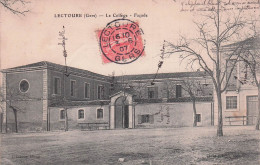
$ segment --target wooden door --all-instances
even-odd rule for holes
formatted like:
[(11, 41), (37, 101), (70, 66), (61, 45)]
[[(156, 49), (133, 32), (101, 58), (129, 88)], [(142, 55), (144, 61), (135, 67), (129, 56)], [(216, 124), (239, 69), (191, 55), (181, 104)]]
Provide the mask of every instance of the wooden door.
[(115, 128), (123, 128), (123, 107), (121, 105), (117, 105), (116, 107), (115, 105)]
[(258, 100), (257, 96), (248, 96), (247, 99), (247, 125), (254, 125), (256, 123), (257, 109), (258, 104)]

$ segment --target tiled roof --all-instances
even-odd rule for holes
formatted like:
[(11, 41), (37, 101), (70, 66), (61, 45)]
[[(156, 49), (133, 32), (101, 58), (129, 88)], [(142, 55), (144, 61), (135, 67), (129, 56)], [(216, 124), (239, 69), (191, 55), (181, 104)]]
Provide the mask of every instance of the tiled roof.
[(259, 48), (260, 44), (260, 36), (254, 36), (256, 37), (251, 37), (242, 41), (226, 45), (222, 46), (222, 48), (223, 50), (235, 48), (236, 47), (243, 44), (248, 48)]
[[(62, 71), (64, 71), (65, 67), (64, 65), (57, 64), (46, 61), (43, 61), (39, 62), (26, 65), (24, 65), (7, 69), (4, 69), (3, 72), (8, 72), (15, 71), (19, 70), (28, 69), (47, 68)], [(105, 78), (111, 78), (108, 76), (103, 75), (88, 71), (88, 70), (79, 69), (74, 67), (69, 67), (68, 65), (68, 69), (67, 67), (69, 73), (76, 73), (91, 76), (95, 76)]]
[[(64, 65), (57, 64), (46, 61), (42, 61), (40, 62), (34, 63), (26, 65), (19, 66), (7, 69), (2, 70), (2, 72), (22, 71), (26, 69), (40, 69), (47, 68), (55, 70), (64, 71), (65, 67)], [(204, 72), (205, 71), (198, 71), (194, 72), (185, 72), (165, 73), (159, 73), (156, 75), (156, 79), (174, 78), (193, 77), (204, 77), (209, 75)], [(155, 78), (155, 74), (139, 74), (135, 75), (129, 75), (119, 76), (115, 76), (115, 79), (121, 81), (124, 77), (124, 81), (131, 80), (138, 80), (153, 79)], [(79, 69), (74, 67), (68, 67), (68, 71), (69, 73), (73, 73), (90, 76), (94, 76), (106, 79), (110, 79), (111, 77), (103, 75), (88, 71), (88, 70)]]
[[(203, 77), (209, 75), (202, 71), (197, 71), (195, 72), (183, 72), (167, 73), (160, 73), (156, 75), (156, 79), (174, 78), (193, 77)], [(114, 77), (119, 80), (119, 81), (123, 79), (125, 80), (123, 81), (132, 80), (140, 80), (149, 79), (153, 79), (155, 78), (155, 74), (139, 74), (137, 75), (130, 75), (118, 76)]]
[[(16, 69), (25, 68), (34, 67), (45, 66), (50, 65), (55, 63), (51, 63), (46, 61), (43, 61), (35, 63), (19, 66), (11, 68), (8, 69)], [(54, 64), (57, 65), (59, 64)]]

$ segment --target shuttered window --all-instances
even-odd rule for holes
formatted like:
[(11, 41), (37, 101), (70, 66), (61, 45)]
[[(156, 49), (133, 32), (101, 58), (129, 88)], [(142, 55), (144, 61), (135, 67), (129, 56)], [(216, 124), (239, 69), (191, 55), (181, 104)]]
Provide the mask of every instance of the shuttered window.
[(65, 110), (60, 110), (60, 118), (61, 120), (65, 119)]
[(138, 115), (138, 124), (147, 123), (153, 124), (154, 122), (154, 115), (145, 114), (143, 115)]
[(84, 86), (84, 94), (85, 98), (90, 98), (90, 84), (89, 83), (85, 83)]
[(100, 85), (98, 86), (97, 95), (97, 99), (104, 99), (104, 90), (105, 92), (104, 86)]
[(201, 114), (196, 114), (196, 122), (201, 122)]
[(56, 94), (60, 95), (61, 93), (61, 87), (60, 82), (60, 78), (56, 77), (54, 79), (54, 89), (53, 93)]
[(97, 109), (97, 119), (103, 119), (103, 109), (99, 108), (101, 109)]
[(84, 119), (84, 111), (85, 110), (82, 109), (78, 110), (78, 119)]
[(148, 87), (148, 98), (150, 99), (154, 99), (158, 98), (158, 87)]
[(71, 96), (75, 96), (75, 85), (76, 81), (72, 80), (71, 79), (70, 86), (70, 94)]
[(182, 86), (180, 85), (176, 85), (176, 98), (182, 97)]

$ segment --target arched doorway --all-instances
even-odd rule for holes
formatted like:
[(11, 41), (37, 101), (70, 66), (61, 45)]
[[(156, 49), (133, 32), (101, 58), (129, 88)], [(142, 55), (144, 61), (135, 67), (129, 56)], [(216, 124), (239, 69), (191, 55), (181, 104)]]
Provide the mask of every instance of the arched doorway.
[(129, 104), (127, 99), (125, 98), (127, 97), (122, 96), (118, 98), (115, 102), (115, 127), (116, 129), (125, 128), (129, 128)]
[(134, 115), (133, 98), (132, 94), (127, 93), (122, 91), (118, 92), (111, 96), (110, 111), (110, 119), (109, 124), (110, 122), (110, 129), (119, 129), (130, 128), (134, 128)]

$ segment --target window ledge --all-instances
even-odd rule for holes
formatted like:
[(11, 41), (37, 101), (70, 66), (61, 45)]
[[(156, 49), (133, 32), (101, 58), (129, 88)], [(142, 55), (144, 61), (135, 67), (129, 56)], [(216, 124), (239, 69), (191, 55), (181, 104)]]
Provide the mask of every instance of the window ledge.
[(225, 111), (229, 112), (238, 111), (240, 110), (238, 109), (225, 109)]

